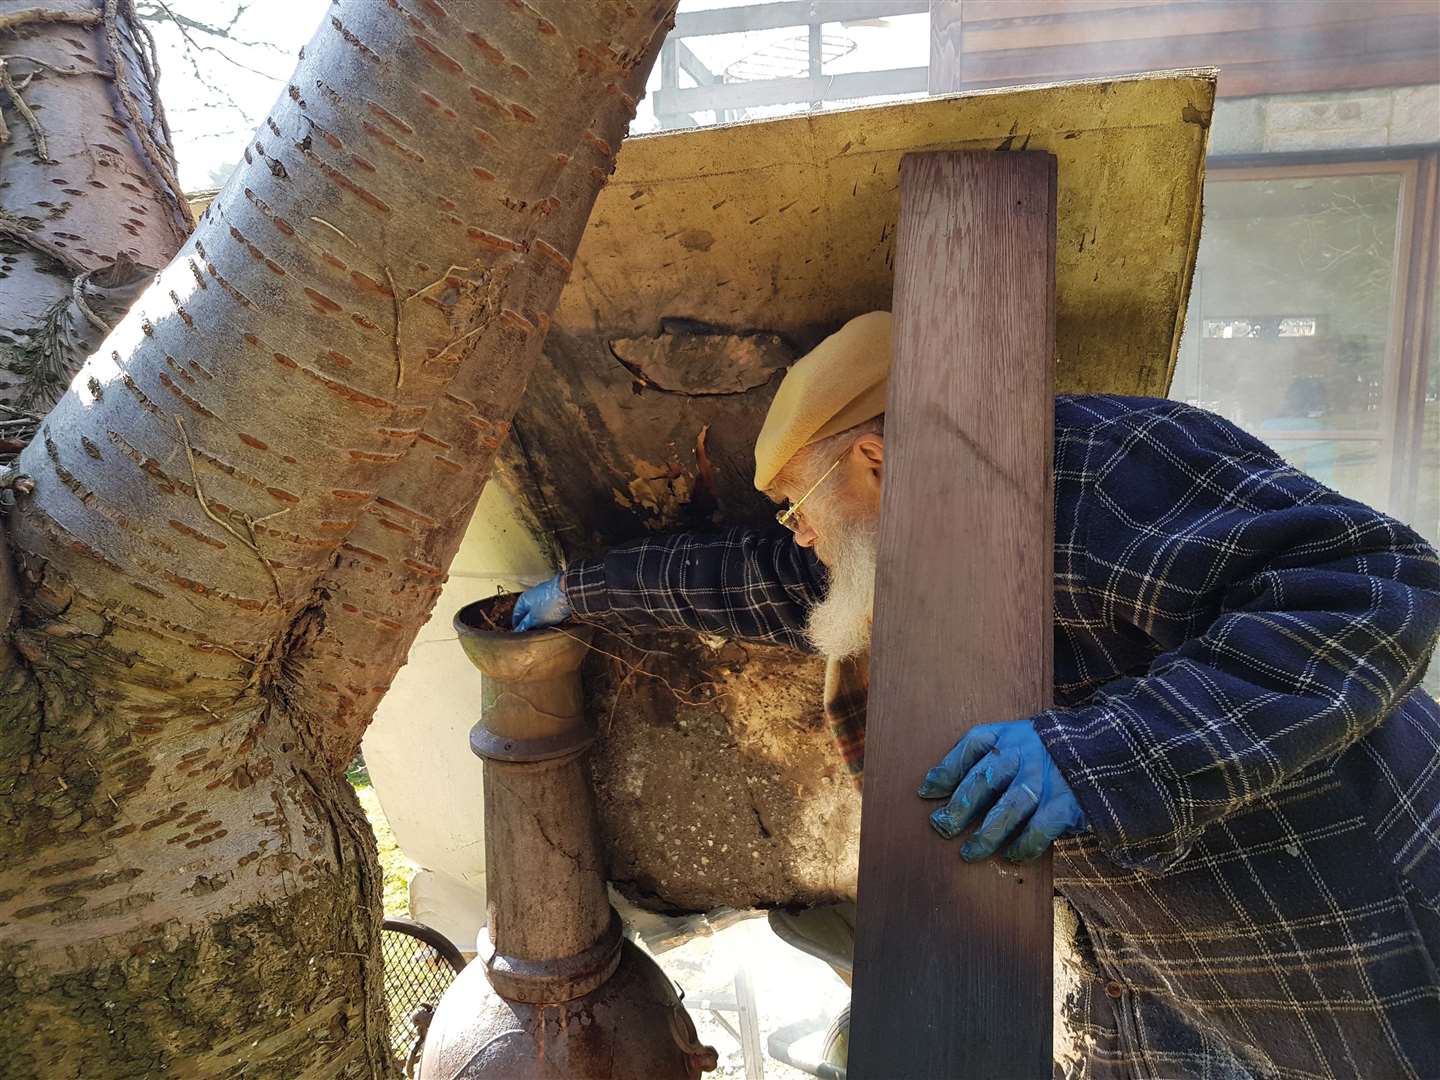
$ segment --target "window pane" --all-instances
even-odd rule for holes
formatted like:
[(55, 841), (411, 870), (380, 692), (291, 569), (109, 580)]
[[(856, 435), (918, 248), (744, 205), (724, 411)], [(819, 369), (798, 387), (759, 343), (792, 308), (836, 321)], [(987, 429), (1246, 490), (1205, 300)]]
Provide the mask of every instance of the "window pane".
[(1318, 438), (1275, 438), (1264, 425), (1249, 430), (1267, 442), (1291, 463), (1327, 486), (1369, 505), (1383, 508), (1388, 492), (1379, 487), (1379, 478), (1386, 476), (1380, 458), (1384, 448), (1378, 440), (1341, 440)]
[(1395, 250), (1402, 181), (1396, 173), (1212, 179), (1206, 185), (1205, 219), (1190, 307), (1172, 396), (1218, 411), (1269, 442), (1298, 465), (1347, 494), (1385, 509), (1388, 475), (1384, 382), (1393, 300)]

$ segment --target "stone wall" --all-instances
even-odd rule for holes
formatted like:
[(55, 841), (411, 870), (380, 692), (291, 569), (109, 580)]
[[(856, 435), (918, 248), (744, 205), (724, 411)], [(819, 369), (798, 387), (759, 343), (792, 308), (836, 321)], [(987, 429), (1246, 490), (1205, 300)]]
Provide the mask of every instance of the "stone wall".
[(1423, 85), (1321, 93), (1292, 94), (1222, 99), (1216, 103), (1210, 150), (1212, 156), (1328, 150), (1344, 150), (1422, 145), (1440, 143), (1440, 83)]

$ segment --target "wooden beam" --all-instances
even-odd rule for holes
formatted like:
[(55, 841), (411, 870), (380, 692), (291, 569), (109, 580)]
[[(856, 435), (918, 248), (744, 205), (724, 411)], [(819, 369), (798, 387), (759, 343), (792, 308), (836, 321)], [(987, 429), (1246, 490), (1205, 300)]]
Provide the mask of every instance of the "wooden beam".
[(676, 38), (676, 45), (677, 57), (680, 68), (690, 75), (698, 85), (704, 86), (712, 85), (719, 81), (717, 77), (684, 42)]
[(1052, 680), (1055, 160), (1046, 153), (951, 152), (907, 155), (900, 165), (901, 202), (894, 298), (895, 349), (886, 418), (884, 482), (861, 838), (858, 923), (849, 1074), (854, 1080), (984, 1080), (1049, 1077), (1051, 1069), (1051, 876), (1049, 859), (1019, 867), (993, 860), (969, 866), (928, 825), (929, 804), (915, 794), (925, 774), (967, 729), (978, 723), (1027, 717), (1049, 704)]
[(682, 12), (676, 15), (672, 36), (684, 38), (806, 25), (812, 23), (864, 21), (926, 12), (929, 0), (766, 0), (745, 6)]
[(807, 77), (781, 78), (670, 90), (660, 89), (654, 95), (656, 113), (690, 113), (713, 109), (737, 109), (820, 100), (838, 100), (926, 92), (928, 75), (926, 66), (878, 71), (842, 73), (816, 79)]

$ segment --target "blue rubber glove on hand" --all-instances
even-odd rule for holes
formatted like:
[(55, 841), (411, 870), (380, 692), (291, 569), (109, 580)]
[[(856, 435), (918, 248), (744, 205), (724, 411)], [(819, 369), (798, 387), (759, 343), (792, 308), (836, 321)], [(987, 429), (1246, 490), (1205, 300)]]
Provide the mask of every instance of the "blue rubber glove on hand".
[(561, 576), (557, 575), (521, 593), (512, 614), (512, 627), (515, 632), (522, 632), (551, 626), (562, 622), (573, 614), (573, 609), (561, 586)]
[(948, 803), (931, 814), (930, 822), (939, 834), (949, 840), (984, 813), (983, 821), (960, 851), (967, 862), (987, 858), (1018, 833), (1004, 854), (1008, 862), (1022, 862), (1039, 857), (1055, 839), (1089, 831), (1086, 816), (1029, 719), (976, 726), (927, 775), (917, 794), (924, 798), (949, 798)]

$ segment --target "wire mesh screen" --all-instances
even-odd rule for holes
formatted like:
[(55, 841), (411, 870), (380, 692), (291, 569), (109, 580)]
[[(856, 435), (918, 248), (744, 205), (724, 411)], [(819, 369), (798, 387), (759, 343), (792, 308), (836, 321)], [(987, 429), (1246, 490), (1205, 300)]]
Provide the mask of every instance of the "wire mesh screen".
[(385, 919), (382, 933), (382, 955), (385, 991), (389, 1014), (391, 1048), (405, 1075), (409, 1075), (408, 1068), (428, 1025), (428, 1014), (417, 1024), (416, 1014), (425, 1006), (435, 1007), (465, 963), (455, 946), (436, 931), (421, 924), (397, 919)]

